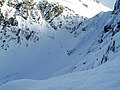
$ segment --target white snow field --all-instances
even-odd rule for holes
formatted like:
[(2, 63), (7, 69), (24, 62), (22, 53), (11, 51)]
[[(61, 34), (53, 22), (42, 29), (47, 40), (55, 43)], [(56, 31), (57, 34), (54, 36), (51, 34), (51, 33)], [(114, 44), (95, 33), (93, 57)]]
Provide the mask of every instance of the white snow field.
[(46, 80), (28, 80), (30, 79), (17, 80), (10, 82), (0, 87), (0, 90), (119, 90), (120, 88), (120, 80), (119, 75), (120, 77), (120, 71), (119, 67), (120, 65), (120, 61), (119, 59), (120, 57), (116, 57), (113, 61), (105, 63), (105, 64), (101, 66), (94, 69), (84, 71), (80, 71), (73, 73), (68, 74)]
[[(117, 0), (113, 11), (103, 5), (97, 0), (47, 0), (41, 0), (32, 2), (32, 0), (20, 1), (17, 2), (13, 0), (6, 0), (0, 8), (1, 9), (0, 13), (1, 18), (0, 27), (1, 28), (0, 33), (0, 90), (120, 90), (120, 78), (119, 80), (120, 72), (119, 68), (120, 64), (120, 43), (119, 39), (120, 35), (120, 0)], [(23, 5), (19, 6), (22, 1)]]

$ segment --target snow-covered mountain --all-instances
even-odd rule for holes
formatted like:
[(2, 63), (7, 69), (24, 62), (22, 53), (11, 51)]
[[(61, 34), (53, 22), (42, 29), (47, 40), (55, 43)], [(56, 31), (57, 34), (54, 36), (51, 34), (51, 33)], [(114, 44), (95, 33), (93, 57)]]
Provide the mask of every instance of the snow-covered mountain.
[[(118, 76), (120, 75), (119, 70), (120, 61), (119, 60), (119, 49), (120, 45), (119, 41), (120, 19), (120, 8), (119, 6), (120, 0), (117, 0), (115, 7), (113, 11), (108, 11), (109, 9), (101, 4), (98, 0), (59, 0), (57, 3), (56, 0), (28, 1), (15, 1), (9, 0), (3, 1), (1, 3), (1, 22), (0, 26), (1, 30), (0, 35), (1, 44), (0, 53), (0, 86), (1, 84), (0, 90), (91, 90), (89, 89), (96, 90), (114, 90), (119, 90), (120, 86), (118, 84), (120, 83)], [(39, 79), (47, 79), (49, 80), (34, 81)], [(36, 79), (34, 80), (19, 80), (20, 79)], [(62, 76), (50, 79), (52, 77), (58, 76), (61, 75), (64, 75)], [(113, 81), (108, 84), (107, 85), (108, 81)], [(107, 11), (109, 12), (102, 12)], [(101, 12), (98, 14), (96, 13)], [(6, 84), (4, 83), (9, 82)], [(19, 81), (13, 81), (17, 80)], [(93, 86), (96, 85), (96, 87)]]
[[(78, 5), (80, 5), (81, 11), (79, 11), (80, 13), (75, 12), (74, 9), (77, 9), (72, 7), (73, 6), (75, 7), (76, 5), (72, 4), (72, 5), (68, 3), (74, 3), (70, 0), (71, 1), (67, 1), (59, 0), (59, 2), (43, 0), (37, 1), (31, 1), (27, 0), (23, 1), (19, 0), (2, 0), (1, 3), (1, 11), (0, 9), (1, 17), (1, 35), (0, 35), (3, 42), (1, 45), (2, 48), (6, 50), (9, 46), (8, 43), (16, 44), (20, 44), (22, 42), (20, 41), (26, 40), (27, 43), (30, 39), (35, 42), (39, 39), (38, 35), (44, 27), (44, 25), (47, 25), (48, 28), (49, 26), (56, 30), (61, 29), (65, 29), (69, 31), (71, 33), (76, 34), (75, 31), (75, 30), (79, 28), (82, 23), (89, 17), (93, 16), (99, 12), (109, 10), (108, 8), (104, 6), (99, 3), (92, 0), (92, 1), (86, 2), (84, 3), (81, 1), (76, 0), (77, 5), (79, 7)], [(90, 3), (89, 7), (85, 7), (84, 5), (88, 5), (89, 2), (91, 2)], [(95, 11), (93, 6), (95, 6), (96, 4), (96, 11)], [(90, 15), (91, 10), (92, 11), (92, 15)], [(39, 31), (38, 28), (41, 28)], [(60, 2), (64, 2), (63, 4)], [(48, 25), (46, 24), (47, 22), (48, 24)], [(7, 44), (5, 43), (6, 41), (7, 43)], [(64, 6), (67, 5), (69, 6)], [(3, 38), (4, 37), (6, 38)], [(31, 37), (33, 38), (30, 38)]]

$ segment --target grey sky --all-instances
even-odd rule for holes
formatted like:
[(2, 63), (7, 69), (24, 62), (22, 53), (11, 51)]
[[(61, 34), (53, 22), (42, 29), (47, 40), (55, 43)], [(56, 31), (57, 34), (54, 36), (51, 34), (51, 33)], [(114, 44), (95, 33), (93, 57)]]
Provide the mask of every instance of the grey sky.
[(103, 4), (111, 8), (112, 9), (116, 0), (100, 0)]

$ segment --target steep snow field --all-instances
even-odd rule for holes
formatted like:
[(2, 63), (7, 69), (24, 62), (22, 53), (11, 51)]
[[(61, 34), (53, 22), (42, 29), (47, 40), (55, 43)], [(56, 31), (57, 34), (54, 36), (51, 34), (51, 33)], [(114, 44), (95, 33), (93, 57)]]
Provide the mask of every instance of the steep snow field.
[(47, 80), (23, 80), (18, 80), (10, 82), (0, 87), (0, 90), (119, 90), (120, 88), (120, 77), (119, 79), (120, 73), (120, 68), (119, 70), (120, 63), (120, 59), (119, 61), (120, 56), (118, 56), (110, 62), (108, 62), (105, 64), (97, 68), (90, 70), (89, 70), (78, 72), (73, 73), (64, 75), (59, 77), (52, 78)]
[[(74, 27), (70, 29), (70, 30), (75, 33), (77, 34), (78, 33), (73, 30), (77, 30), (83, 22), (82, 17), (84, 20), (84, 16), (80, 15), (82, 16), (77, 15), (72, 11), (68, 9), (69, 10), (65, 11), (56, 18), (57, 17), (53, 17), (55, 18), (54, 22), (49, 23), (49, 22), (44, 20), (44, 14), (42, 17), (41, 13), (46, 14), (47, 14), (47, 10), (44, 12), (38, 10), (35, 5), (33, 9), (31, 10), (27, 9), (24, 6), (22, 7), (26, 9), (24, 10), (28, 10), (28, 16), (27, 20), (26, 17), (21, 15), (23, 9), (21, 7), (20, 12), (15, 10), (15, 6), (11, 6), (11, 3), (14, 5), (15, 2), (7, 2), (9, 6), (6, 5), (7, 1), (6, 1), (1, 8), (1, 12), (6, 18), (14, 17), (18, 22), (18, 26), (8, 26), (7, 28), (7, 24), (1, 24), (1, 28), (5, 30), (1, 30), (1, 47), (2, 47), (0, 51), (0, 72), (1, 70), (0, 78), (0, 82), (1, 86), (2, 84), (15, 79), (19, 79), (24, 78), (24, 79), (28, 78), (33, 79), (44, 79), (63, 74), (73, 71), (75, 63), (76, 64), (79, 60), (78, 61), (79, 56), (76, 60), (76, 56), (70, 56), (73, 51), (75, 51), (75, 49), (74, 49), (78, 44), (80, 42), (80, 38), (75, 38), (75, 36), (71, 32), (69, 33), (69, 27)], [(62, 31), (60, 27), (56, 32), (51, 26), (51, 24), (57, 26), (53, 23), (55, 22), (63, 22), (62, 25), (63, 23)], [(100, 8), (99, 3), (92, 1), (91, 3), (95, 4), (99, 6)], [(83, 38), (86, 34), (83, 32), (80, 37)], [(86, 6), (82, 5), (80, 10), (83, 10)], [(78, 26), (77, 23), (77, 19), (79, 19), (80, 24)], [(102, 11), (106, 11), (104, 8), (99, 10), (98, 9), (99, 13), (102, 9)], [(51, 5), (49, 2), (46, 8), (50, 5)], [(86, 9), (91, 10), (87, 6)], [(6, 14), (7, 13), (10, 15), (6, 16), (5, 16)], [(67, 3), (69, 2), (65, 1), (63, 2)], [(72, 3), (74, 2), (70, 1), (68, 1)], [(61, 20), (62, 17), (66, 17), (62, 19)], [(85, 2), (85, 3), (89, 4), (86, 2)], [(80, 4), (81, 6), (81, 1)], [(94, 5), (89, 5), (92, 6)], [(85, 12), (80, 12), (83, 13)], [(61, 21), (58, 20), (60, 19)], [(79, 29), (78, 32), (80, 31)]]
[[(102, 12), (110, 10), (104, 6), (96, 0), (75, 0), (74, 2), (71, 0), (59, 0), (59, 4), (54, 1), (50, 0), (49, 2), (40, 2), (36, 4), (32, 3), (24, 2), (24, 5), (17, 11), (13, 2), (9, 2), (7, 8), (3, 8), (7, 5), (5, 2), (1, 8), (1, 17), (2, 17), (0, 26), (1, 30), (0, 35), (0, 47), (1, 45), (0, 52), (0, 90), (91, 90), (119, 90), (120, 86), (119, 85), (120, 82), (119, 77), (120, 75), (119, 70), (120, 60), (119, 62), (120, 46), (119, 38), (120, 34), (120, 9), (119, 5), (120, 1), (118, 0), (115, 6), (114, 11)], [(76, 9), (75, 6), (80, 6), (80, 10), (78, 11), (79, 8)], [(32, 5), (29, 7), (26, 5), (28, 4)], [(63, 6), (59, 5), (63, 3)], [(90, 11), (92, 13), (90, 16)], [(93, 17), (89, 19), (89, 17)], [(98, 14), (96, 13), (101, 12)], [(5, 14), (8, 13), (9, 15)], [(43, 8), (40, 7), (43, 6)]]

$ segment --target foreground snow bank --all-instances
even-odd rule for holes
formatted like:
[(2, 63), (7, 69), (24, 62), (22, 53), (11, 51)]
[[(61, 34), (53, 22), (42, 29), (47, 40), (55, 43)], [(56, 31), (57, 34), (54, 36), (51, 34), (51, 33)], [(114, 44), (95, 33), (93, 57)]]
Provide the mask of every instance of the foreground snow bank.
[(85, 71), (81, 71), (69, 74), (54, 78), (46, 80), (39, 80), (41, 81), (33, 80), (18, 80), (10, 82), (7, 83), (0, 87), (0, 90), (119, 90), (120, 88), (120, 77), (119, 79), (120, 73), (120, 68), (119, 70), (120, 62), (120, 56), (118, 57), (117, 57), (113, 60), (108, 62), (105, 64), (100, 66), (100, 67), (90, 70)]

